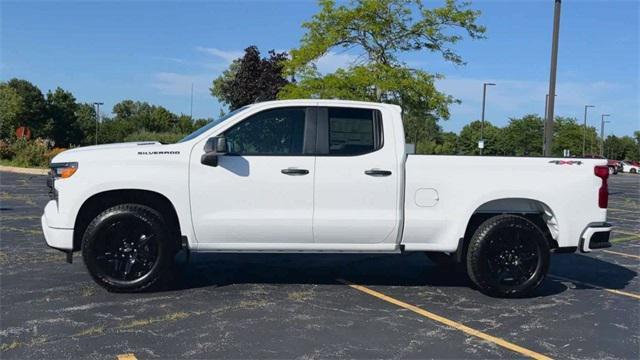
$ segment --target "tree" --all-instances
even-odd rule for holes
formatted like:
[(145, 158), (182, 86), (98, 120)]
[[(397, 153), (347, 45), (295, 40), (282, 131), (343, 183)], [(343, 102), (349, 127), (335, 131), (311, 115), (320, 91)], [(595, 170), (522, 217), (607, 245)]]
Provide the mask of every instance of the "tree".
[(0, 140), (9, 140), (14, 138), (15, 134), (15, 130), (19, 125), (19, 118), (20, 112), (23, 106), (22, 99), (19, 95), (16, 90), (11, 87), (6, 83), (0, 83)]
[(76, 113), (78, 109), (78, 105), (74, 96), (69, 92), (59, 87), (54, 91), (48, 91), (46, 99), (47, 111), (48, 116), (52, 123), (52, 135), (54, 142), (57, 147), (68, 147), (72, 144), (80, 144), (83, 134), (77, 123), (78, 119)]
[(33, 137), (49, 137), (51, 134), (52, 125), (47, 116), (45, 99), (39, 88), (25, 80), (15, 78), (10, 80), (6, 83), (20, 98), (19, 102), (20, 106), (16, 110), (15, 119), (18, 126), (27, 126), (31, 131)]
[(149, 132), (169, 132), (175, 129), (178, 121), (178, 117), (162, 106), (150, 105), (149, 103), (130, 100), (124, 100), (119, 103), (115, 104), (112, 111), (115, 115), (114, 120), (118, 122), (110, 126), (117, 125), (124, 130), (124, 128), (132, 128), (136, 130), (145, 130)]
[(75, 145), (89, 145), (94, 144), (96, 140), (95, 136), (96, 132), (96, 115), (95, 108), (93, 104), (86, 103), (82, 103), (77, 105), (75, 116), (76, 114), (76, 125), (81, 133), (80, 138), (75, 140), (73, 143)]
[[(478, 142), (481, 138), (481, 133), (482, 121), (476, 120), (464, 126), (460, 133), (458, 144), (461, 153), (467, 155), (477, 155), (481, 153), (478, 147)], [(500, 139), (502, 130), (485, 120), (483, 132), (484, 134), (484, 144), (483, 155), (504, 155), (504, 151), (501, 147)]]
[(520, 156), (542, 156), (542, 150), (543, 130), (544, 126), (543, 119), (536, 115), (530, 114), (520, 118), (511, 118), (508, 125), (503, 128), (502, 135), (499, 140), (499, 146), (501, 150), (505, 155)]
[(283, 64), (287, 57), (287, 53), (277, 53), (273, 50), (269, 51), (269, 57), (261, 58), (259, 50), (256, 46), (251, 46), (245, 49), (245, 53), (242, 58), (234, 60), (228, 69), (219, 77), (214, 80), (210, 90), (212, 95), (228, 106), (230, 111), (240, 107), (260, 101), (274, 100), (279, 92), (288, 82), (283, 75)]
[(610, 135), (605, 139), (604, 146), (604, 156), (609, 159), (626, 160), (631, 160), (640, 159), (640, 147), (634, 138), (628, 136), (618, 137), (614, 135)]
[[(415, 141), (410, 136), (415, 134), (414, 128), (428, 128), (430, 122), (438, 118), (445, 119), (449, 117), (448, 106), (457, 100), (438, 91), (435, 87), (435, 80), (442, 76), (407, 66), (401, 59), (401, 55), (406, 52), (427, 51), (438, 53), (446, 60), (459, 65), (464, 63), (461, 57), (454, 51), (453, 46), (462, 39), (464, 33), (472, 39), (483, 38), (485, 27), (475, 24), (480, 12), (468, 9), (468, 4), (447, 0), (443, 7), (427, 8), (419, 0), (353, 0), (347, 5), (337, 5), (331, 0), (320, 0), (320, 10), (310, 21), (303, 24), (306, 31), (298, 48), (291, 51), (291, 58), (287, 65), (287, 71), (301, 79), (285, 86), (279, 94), (279, 98), (298, 98), (303, 97), (336, 98), (394, 103), (401, 105), (405, 123), (414, 122), (407, 129), (408, 140)], [(316, 70), (315, 62), (335, 48), (340, 48), (359, 53), (358, 61), (345, 69), (338, 69), (335, 73), (323, 75)], [(425, 140), (427, 134), (423, 132), (418, 137)]]
[(569, 150), (572, 156), (581, 156), (582, 154), (584, 129), (583, 125), (577, 123), (576, 118), (556, 117), (554, 127), (554, 137), (552, 149), (552, 154), (555, 156), (563, 156), (563, 152), (565, 149)]

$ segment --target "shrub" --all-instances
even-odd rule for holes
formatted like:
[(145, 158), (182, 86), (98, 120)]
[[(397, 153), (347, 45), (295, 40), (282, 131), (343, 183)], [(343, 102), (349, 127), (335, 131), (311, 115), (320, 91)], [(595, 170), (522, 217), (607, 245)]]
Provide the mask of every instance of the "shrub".
[(13, 151), (12, 144), (4, 140), (0, 140), (0, 159), (12, 159), (16, 155)]
[(49, 163), (50, 163), (53, 158), (60, 153), (68, 149), (64, 148), (55, 147), (47, 152), (45, 155), (47, 165)]
[(11, 151), (14, 153), (13, 162), (16, 166), (29, 167), (44, 167), (48, 166), (48, 159), (46, 155), (50, 151), (46, 141), (42, 139), (29, 140), (19, 139), (14, 142), (11, 146)]

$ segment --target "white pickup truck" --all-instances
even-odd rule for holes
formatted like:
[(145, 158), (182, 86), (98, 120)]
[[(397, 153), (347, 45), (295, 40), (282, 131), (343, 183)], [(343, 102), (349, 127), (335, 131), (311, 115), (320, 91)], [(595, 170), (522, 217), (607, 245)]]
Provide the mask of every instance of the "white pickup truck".
[(609, 246), (610, 225), (606, 223), (608, 167), (604, 159), (533, 158), (407, 155), (400, 108), (396, 105), (334, 100), (295, 100), (257, 103), (232, 112), (198, 130), (173, 145), (147, 142), (91, 146), (68, 150), (53, 158), (48, 184), (52, 199), (45, 207), (41, 222), (48, 246), (65, 251), (69, 262), (73, 251), (81, 251), (85, 263), (95, 282), (112, 291), (140, 291), (158, 283), (170, 271), (176, 253), (184, 249), (193, 252), (276, 252), (377, 253), (426, 252), (435, 263), (458, 263), (464, 266), (472, 282), (486, 294), (505, 297), (522, 296), (539, 286), (548, 271), (551, 252), (584, 252)]

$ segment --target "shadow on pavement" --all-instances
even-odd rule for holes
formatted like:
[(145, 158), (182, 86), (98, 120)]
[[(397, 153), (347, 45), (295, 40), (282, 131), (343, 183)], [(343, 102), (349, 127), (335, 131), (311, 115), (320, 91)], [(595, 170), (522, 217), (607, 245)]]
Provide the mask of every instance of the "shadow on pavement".
[[(304, 254), (196, 254), (166, 290), (175, 290), (248, 283), (281, 284), (340, 284), (336, 279), (342, 278), (357, 284), (375, 286), (473, 287), (471, 283), (463, 271), (432, 264), (421, 252), (401, 255), (373, 254), (364, 255)], [(553, 255), (550, 274), (613, 289), (624, 289), (637, 274), (629, 268), (595, 258), (578, 254)], [(547, 279), (543, 284), (532, 296), (537, 297), (554, 295), (565, 291), (567, 287), (559, 281)]]

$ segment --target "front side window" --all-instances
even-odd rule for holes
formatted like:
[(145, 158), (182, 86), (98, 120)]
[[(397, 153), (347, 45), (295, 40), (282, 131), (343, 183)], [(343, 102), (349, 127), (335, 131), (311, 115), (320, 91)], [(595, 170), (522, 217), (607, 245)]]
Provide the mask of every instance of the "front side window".
[(328, 108), (329, 151), (329, 155), (358, 155), (373, 152), (381, 147), (379, 134), (380, 126), (377, 114), (377, 110), (353, 108)]
[(281, 108), (264, 111), (251, 116), (227, 131), (225, 133), (229, 153), (237, 155), (299, 155), (303, 153), (305, 126), (305, 115), (306, 109), (302, 107), (296, 108)]

